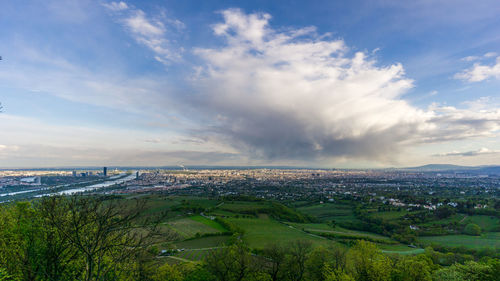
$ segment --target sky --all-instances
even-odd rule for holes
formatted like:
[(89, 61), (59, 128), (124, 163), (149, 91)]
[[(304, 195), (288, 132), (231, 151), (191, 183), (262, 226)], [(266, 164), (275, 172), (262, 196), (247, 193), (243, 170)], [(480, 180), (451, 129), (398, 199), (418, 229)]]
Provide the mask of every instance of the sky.
[(500, 7), (496, 0), (334, 1), (146, 1), (30, 0), (24, 1), (3, 1), (0, 11), (0, 101), (3, 107), (0, 117), (0, 168), (83, 166), (245, 165), (254, 166), (266, 165), (335, 168), (363, 168), (404, 167), (435, 163), (466, 165), (500, 165)]

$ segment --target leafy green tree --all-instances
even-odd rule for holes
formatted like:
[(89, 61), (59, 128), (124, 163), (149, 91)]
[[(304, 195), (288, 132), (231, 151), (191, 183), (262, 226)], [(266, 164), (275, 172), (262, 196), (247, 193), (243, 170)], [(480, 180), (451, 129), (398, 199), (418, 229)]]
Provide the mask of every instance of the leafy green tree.
[(323, 277), (325, 281), (354, 281), (355, 279), (344, 271), (345, 270), (339, 269), (335, 269), (331, 267), (327, 264), (324, 268)]
[[(137, 253), (144, 250), (153, 240), (153, 236), (157, 234), (157, 222), (145, 220), (139, 220), (139, 216), (144, 210), (145, 205), (144, 201), (135, 200), (135, 204), (113, 200), (101, 200), (106, 198), (82, 197), (71, 197), (73, 198), (55, 197), (42, 198), (42, 208), (48, 227), (52, 228), (61, 241), (65, 241), (67, 247), (72, 250), (73, 256), (70, 260), (78, 260), (78, 264), (74, 266), (73, 279), (89, 281), (94, 280), (116, 280), (126, 271), (130, 268), (129, 264), (133, 263)], [(168, 238), (170, 233), (163, 233)]]
[(285, 262), (286, 266), (287, 279), (293, 281), (299, 281), (304, 280), (306, 269), (306, 263), (308, 255), (312, 248), (312, 245), (310, 241), (302, 240), (297, 240), (289, 245), (289, 253)]
[(464, 264), (457, 264), (459, 263), (453, 265), (463, 278), (463, 280), (474, 281), (496, 281), (499, 276), (494, 275), (493, 268), (487, 264), (475, 262), (476, 261), (469, 261)]
[(349, 268), (356, 280), (363, 281), (378, 281), (387, 280), (390, 278), (392, 265), (390, 259), (386, 256), (382, 254), (375, 244), (367, 241), (359, 240), (348, 252), (347, 262)]
[(450, 267), (445, 267), (434, 272), (432, 276), (432, 280), (435, 281), (460, 281), (464, 280), (463, 276), (454, 268)]
[(479, 236), (481, 233), (481, 229), (477, 224), (469, 223), (469, 225), (468, 223), (464, 229), (464, 233), (468, 235), (477, 236)]
[(216, 277), (210, 273), (207, 269), (203, 264), (185, 263), (183, 263), (181, 269), (181, 273), (182, 271), (184, 277), (183, 281), (216, 281)]
[(265, 263), (265, 267), (267, 272), (270, 276), (272, 281), (282, 280), (284, 279), (285, 269), (285, 262), (287, 251), (285, 247), (280, 244), (276, 243), (267, 246), (263, 251), (263, 257), (268, 260)]
[(436, 209), (435, 214), (438, 219), (442, 219), (447, 218), (455, 214), (455, 209), (447, 205), (444, 205)]
[(431, 276), (433, 263), (431, 259), (424, 255), (421, 255), (413, 257), (406, 257), (399, 260), (396, 264), (392, 274), (393, 276), (392, 280), (409, 281), (428, 281), (433, 280)]
[(332, 252), (328, 249), (320, 246), (312, 250), (309, 254), (305, 264), (306, 270), (306, 280), (311, 280), (318, 281), (325, 280), (325, 274), (324, 274), (326, 267), (328, 267), (333, 258)]
[(215, 249), (209, 252), (205, 259), (208, 271), (212, 273), (216, 278), (217, 280), (224, 281), (234, 281), (251, 280), (256, 274), (258, 266), (257, 261), (250, 254), (247, 247), (243, 243), (242, 241), (238, 241), (234, 244), (227, 247)]
[(2, 268), (0, 268), (0, 281), (13, 281), (15, 280), (12, 276), (8, 274), (6, 269)]
[(182, 274), (175, 266), (176, 265), (170, 265), (166, 262), (165, 264), (158, 268), (157, 272), (154, 275), (152, 279), (154, 281), (163, 281), (167, 280), (172, 281), (182, 281), (184, 278)]
[(41, 275), (42, 265), (44, 260), (43, 253), (44, 246), (43, 235), (43, 228), (41, 223), (41, 219), (31, 204), (27, 202), (20, 202), (2, 209), (2, 212), (0, 236), (0, 266), (4, 266), (7, 271), (16, 278), (27, 280), (34, 280), (37, 276)]

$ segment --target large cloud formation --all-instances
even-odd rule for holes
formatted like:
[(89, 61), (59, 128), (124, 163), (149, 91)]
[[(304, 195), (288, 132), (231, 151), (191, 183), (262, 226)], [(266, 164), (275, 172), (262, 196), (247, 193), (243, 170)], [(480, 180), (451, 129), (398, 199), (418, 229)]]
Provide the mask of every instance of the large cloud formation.
[(414, 107), (400, 97), (413, 86), (412, 80), (406, 78), (402, 64), (378, 66), (374, 60), (362, 52), (351, 52), (344, 41), (317, 34), (314, 28), (276, 30), (269, 26), (270, 15), (264, 13), (246, 14), (236, 8), (221, 12), (225, 21), (213, 26), (214, 33), (226, 41), (225, 47), (214, 49), (197, 49), (196, 53), (207, 63), (195, 79), (198, 90), (197, 103), (199, 109), (212, 120), (212, 132), (235, 147), (248, 152), (256, 158), (275, 159), (326, 159), (339, 157), (389, 160), (407, 145), (436, 142), (491, 135), (499, 129), (500, 112), (496, 110), (478, 112), (450, 107), (433, 106), (424, 110)]

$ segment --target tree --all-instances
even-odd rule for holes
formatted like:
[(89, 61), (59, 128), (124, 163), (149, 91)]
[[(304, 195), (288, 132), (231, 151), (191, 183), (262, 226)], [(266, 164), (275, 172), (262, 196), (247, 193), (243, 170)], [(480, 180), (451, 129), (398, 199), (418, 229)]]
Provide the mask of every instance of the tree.
[[(136, 200), (132, 203), (115, 200), (106, 200), (102, 198), (76, 196), (69, 199), (62, 197), (45, 197), (42, 201), (42, 209), (47, 220), (48, 226), (52, 227), (57, 235), (66, 242), (68, 247), (74, 251), (75, 255), (79, 256), (82, 264), (81, 271), (77, 273), (78, 279), (88, 281), (92, 280), (113, 279), (121, 272), (126, 271), (128, 263), (133, 261), (137, 253), (143, 250), (153, 242), (154, 236), (159, 234), (157, 227), (159, 220), (153, 221), (146, 220), (138, 217), (145, 210), (145, 201)], [(172, 234), (168, 232), (161, 234), (168, 237)]]
[(0, 281), (12, 281), (16, 279), (12, 278), (12, 276), (10, 276), (4, 268), (0, 268)]
[(432, 278), (435, 281), (452, 281), (465, 280), (463, 277), (455, 268), (451, 267), (445, 267), (434, 272)]
[(310, 241), (302, 240), (297, 240), (290, 244), (289, 250), (289, 254), (286, 260), (286, 270), (288, 279), (294, 281), (298, 281), (303, 280), (306, 267), (306, 263), (307, 257), (312, 248), (312, 244)]
[(424, 255), (420, 255), (413, 257), (405, 257), (401, 259), (397, 262), (395, 267), (393, 271), (393, 280), (410, 281), (432, 281), (431, 275), (433, 262), (430, 258)]
[(339, 269), (334, 269), (332, 268), (328, 265), (326, 265), (324, 269), (324, 275), (323, 277), (325, 281), (355, 281), (355, 279), (344, 271)]
[(481, 229), (477, 224), (469, 223), (469, 225), (468, 223), (464, 229), (464, 233), (468, 235), (477, 236), (479, 236), (481, 233)]
[(165, 264), (158, 268), (157, 272), (155, 273), (153, 277), (153, 281), (162, 281), (166, 280), (173, 281), (181, 281), (184, 279), (182, 273), (174, 266), (170, 265), (166, 262)]
[(44, 258), (42, 254), (44, 249), (42, 233), (43, 229), (40, 218), (31, 204), (27, 202), (20, 202), (2, 209), (2, 217), (0, 217), (0, 266), (4, 266), (8, 273), (17, 278), (28, 280), (34, 280), (36, 276), (40, 276), (41, 266)]
[(311, 280), (320, 281), (326, 278), (324, 273), (326, 268), (330, 266), (330, 264), (333, 260), (333, 255), (331, 251), (321, 246), (319, 246), (310, 252), (307, 259), (306, 264), (306, 280)]
[(455, 214), (455, 210), (451, 207), (447, 205), (444, 205), (435, 210), (435, 214), (437, 218), (442, 219), (447, 218), (454, 214)]
[(223, 247), (211, 250), (205, 259), (208, 270), (220, 281), (239, 281), (244, 280), (255, 273), (257, 270), (256, 263), (248, 251), (248, 248), (244, 245), (242, 241), (236, 241), (236, 243), (227, 247)]
[(348, 265), (356, 280), (363, 281), (380, 281), (389, 279), (391, 271), (391, 262), (389, 258), (381, 253), (374, 243), (368, 242), (360, 239), (348, 252)]
[(285, 273), (284, 270), (284, 265), (287, 252), (284, 246), (280, 244), (271, 244), (266, 247), (263, 251), (263, 256), (267, 259), (266, 266), (266, 270), (271, 277), (272, 281), (282, 280)]
[(464, 264), (454, 264), (453, 266), (456, 270), (463, 278), (463, 280), (476, 281), (491, 281), (498, 280), (498, 275), (495, 275), (492, 267), (487, 264), (475, 262), (476, 261), (469, 261)]

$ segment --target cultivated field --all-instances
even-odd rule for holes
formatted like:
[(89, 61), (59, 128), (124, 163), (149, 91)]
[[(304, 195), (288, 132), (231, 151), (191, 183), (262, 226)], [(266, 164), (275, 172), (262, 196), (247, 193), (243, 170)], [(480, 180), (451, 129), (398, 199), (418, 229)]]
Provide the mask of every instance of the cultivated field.
[(419, 241), (425, 244), (431, 245), (434, 244), (450, 247), (464, 247), (474, 249), (500, 249), (500, 232), (491, 232), (480, 235), (482, 236), (455, 235), (437, 236), (420, 237)]

